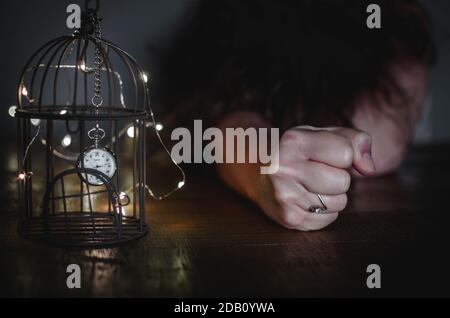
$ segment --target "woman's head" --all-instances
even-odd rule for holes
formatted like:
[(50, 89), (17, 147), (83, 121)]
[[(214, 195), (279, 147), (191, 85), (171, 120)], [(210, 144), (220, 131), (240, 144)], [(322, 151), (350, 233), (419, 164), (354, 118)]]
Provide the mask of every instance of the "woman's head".
[[(275, 124), (283, 128), (304, 122), (314, 124), (319, 114), (322, 121), (348, 122), (352, 99), (363, 89), (383, 90), (386, 82), (390, 82), (388, 66), (399, 61), (411, 60), (420, 63), (432, 63), (434, 57), (428, 18), (424, 12), (414, 1), (400, 0), (377, 1), (381, 8), (381, 29), (369, 29), (366, 24), (368, 1), (354, 0), (231, 0), (209, 1), (201, 1), (192, 24), (179, 38), (170, 52), (166, 69), (168, 80), (166, 88), (172, 99), (165, 102), (178, 104), (195, 100), (194, 104), (205, 115), (216, 116), (237, 108), (254, 109), (270, 117)], [(386, 90), (386, 99), (390, 93)]]

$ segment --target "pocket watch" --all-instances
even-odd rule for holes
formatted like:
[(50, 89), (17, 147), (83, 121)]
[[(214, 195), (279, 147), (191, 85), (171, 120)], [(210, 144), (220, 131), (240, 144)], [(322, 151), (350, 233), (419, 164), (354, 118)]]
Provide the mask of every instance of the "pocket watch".
[[(105, 131), (97, 126), (88, 133), (89, 138), (94, 140), (94, 145), (87, 148), (80, 154), (77, 163), (77, 168), (86, 168), (95, 170), (100, 172), (110, 179), (115, 175), (117, 168), (117, 160), (115, 154), (110, 150), (108, 148), (99, 146), (99, 141), (105, 137)], [(106, 182), (94, 175), (87, 173), (81, 173), (80, 178), (85, 182), (93, 186), (101, 186)]]
[[(96, 170), (104, 174), (110, 179), (115, 175), (117, 168), (117, 164), (115, 155), (107, 148), (94, 146), (87, 149), (82, 152), (78, 160), (78, 168), (86, 168)], [(82, 173), (80, 177), (81, 177), (83, 181), (93, 186), (100, 186), (104, 184), (104, 181), (94, 175), (86, 173)]]

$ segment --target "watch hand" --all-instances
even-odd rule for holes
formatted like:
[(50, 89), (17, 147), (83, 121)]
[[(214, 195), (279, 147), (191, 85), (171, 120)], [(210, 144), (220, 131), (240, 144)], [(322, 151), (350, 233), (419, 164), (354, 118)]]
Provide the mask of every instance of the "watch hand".
[(99, 168), (110, 164), (104, 164), (102, 165), (96, 165), (96, 168)]

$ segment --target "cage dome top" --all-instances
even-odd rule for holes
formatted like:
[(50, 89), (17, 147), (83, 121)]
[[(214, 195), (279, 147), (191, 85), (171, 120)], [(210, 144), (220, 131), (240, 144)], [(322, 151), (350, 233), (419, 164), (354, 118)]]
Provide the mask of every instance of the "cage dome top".
[(132, 56), (115, 44), (103, 38), (100, 26), (101, 19), (96, 15), (100, 4), (97, 0), (95, 8), (88, 8), (88, 0), (82, 15), (81, 27), (71, 35), (62, 36), (47, 42), (34, 53), (26, 64), (21, 74), (18, 86), (18, 108), (15, 115), (19, 117), (41, 119), (92, 120), (103, 120), (127, 118), (145, 118), (150, 114), (149, 93), (147, 85), (148, 76)]

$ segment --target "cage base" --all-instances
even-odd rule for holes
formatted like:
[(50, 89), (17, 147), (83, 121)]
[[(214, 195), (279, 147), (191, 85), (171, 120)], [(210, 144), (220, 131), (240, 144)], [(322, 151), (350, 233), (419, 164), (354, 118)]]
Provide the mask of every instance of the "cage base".
[(22, 222), (19, 226), (19, 232), (24, 238), (57, 247), (81, 247), (96, 248), (114, 246), (138, 239), (148, 233), (148, 228), (145, 224), (141, 224), (140, 220), (129, 216), (122, 216), (120, 225), (117, 224), (118, 221), (113, 213), (70, 213), (70, 215), (64, 214), (53, 214), (45, 217), (34, 218), (26, 222)]

